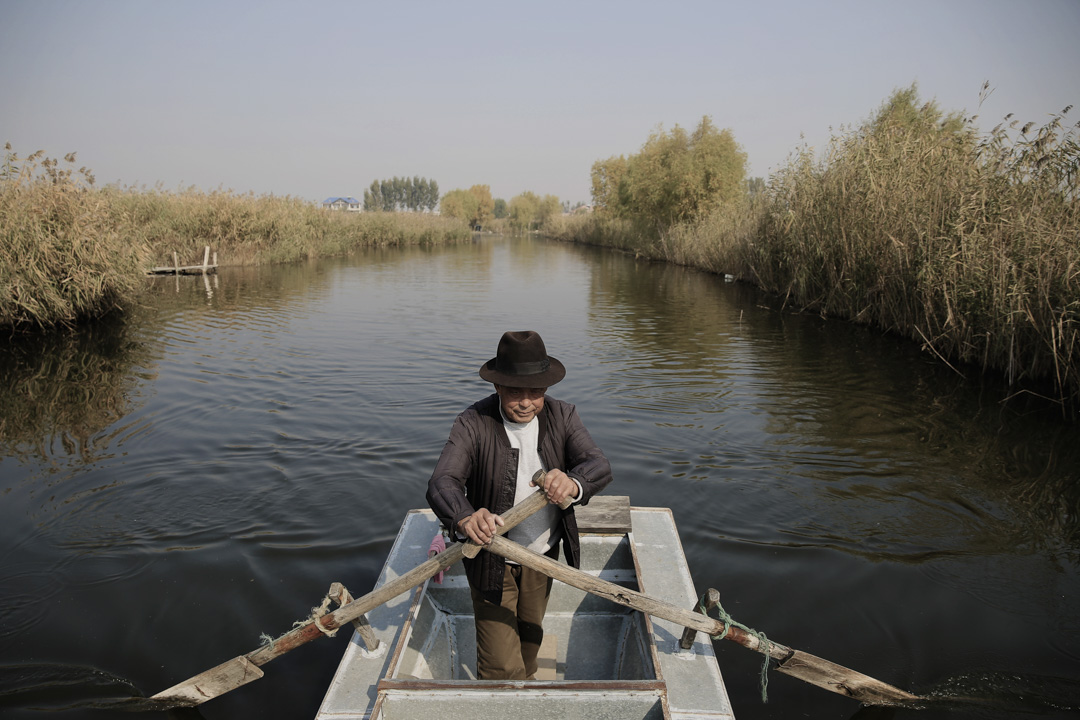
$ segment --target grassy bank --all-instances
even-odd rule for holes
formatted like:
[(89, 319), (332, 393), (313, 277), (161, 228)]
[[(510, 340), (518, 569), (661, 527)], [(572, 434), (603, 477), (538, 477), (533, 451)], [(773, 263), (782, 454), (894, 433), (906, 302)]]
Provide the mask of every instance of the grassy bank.
[(978, 134), (969, 120), (919, 101), (914, 88), (897, 92), (864, 125), (835, 134), (823, 155), (801, 150), (768, 181), (766, 192), (736, 200), (697, 223), (672, 226), (658, 232), (600, 215), (583, 220), (570, 219), (548, 228), (549, 234), (560, 239), (619, 247), (641, 255), (735, 275), (785, 297), (794, 307), (865, 323), (911, 338), (964, 374), (976, 369), (998, 371), (1018, 387), (1046, 392), (1064, 403), (1080, 407), (1080, 147), (1075, 126), (1066, 126), (1063, 112), (1041, 127), (1007, 121), (987, 134)]
[(145, 269), (157, 265), (171, 265), (173, 252), (190, 265), (201, 260), (204, 246), (210, 245), (222, 265), (276, 263), (347, 254), (359, 247), (460, 242), (472, 238), (465, 223), (436, 216), (411, 213), (333, 213), (296, 198), (199, 191), (170, 192), (95, 187), (92, 174), (84, 168), (75, 171), (73, 154), (62, 162), (36, 154), (20, 160), (8, 145), (0, 175), (0, 326), (17, 327), (65, 325), (131, 305), (140, 290)]

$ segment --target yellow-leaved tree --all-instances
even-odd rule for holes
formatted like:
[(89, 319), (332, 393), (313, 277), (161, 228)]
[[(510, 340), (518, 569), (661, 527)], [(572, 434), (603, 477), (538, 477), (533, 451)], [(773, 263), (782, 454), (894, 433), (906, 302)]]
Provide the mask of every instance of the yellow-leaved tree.
[(467, 190), (457, 189), (448, 192), (440, 201), (440, 213), (452, 217), (467, 221), (472, 228), (481, 229), (493, 219), (495, 203), (488, 185), (474, 185)]
[(724, 203), (744, 192), (746, 155), (736, 142), (730, 129), (718, 130), (707, 115), (691, 134), (677, 124), (669, 133), (660, 128), (653, 132), (637, 154), (626, 157), (618, 156), (594, 163), (592, 170), (592, 190), (594, 206), (600, 211), (619, 217), (630, 217), (653, 224), (662, 229), (677, 223), (699, 220)]

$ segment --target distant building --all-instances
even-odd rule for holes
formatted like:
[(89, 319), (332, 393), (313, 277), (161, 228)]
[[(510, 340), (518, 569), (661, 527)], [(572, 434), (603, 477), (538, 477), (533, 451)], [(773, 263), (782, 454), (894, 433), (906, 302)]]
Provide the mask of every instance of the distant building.
[(360, 201), (352, 197), (330, 197), (323, 201), (322, 206), (324, 209), (331, 210), (353, 212), (361, 212), (361, 205)]

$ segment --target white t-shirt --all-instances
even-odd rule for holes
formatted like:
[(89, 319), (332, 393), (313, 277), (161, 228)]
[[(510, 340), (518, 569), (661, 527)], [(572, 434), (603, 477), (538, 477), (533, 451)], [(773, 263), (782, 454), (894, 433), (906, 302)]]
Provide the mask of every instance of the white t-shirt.
[[(539, 421), (534, 417), (530, 422), (523, 424), (510, 421), (503, 415), (504, 424), (511, 446), (518, 450), (518, 463), (516, 488), (514, 504), (518, 504), (538, 489), (530, 485), (532, 478), (538, 470), (545, 469), (538, 454), (538, 439)], [(509, 531), (507, 538), (538, 553), (546, 553), (558, 542), (560, 535), (560, 513), (557, 506), (549, 503), (546, 507), (540, 510)]]

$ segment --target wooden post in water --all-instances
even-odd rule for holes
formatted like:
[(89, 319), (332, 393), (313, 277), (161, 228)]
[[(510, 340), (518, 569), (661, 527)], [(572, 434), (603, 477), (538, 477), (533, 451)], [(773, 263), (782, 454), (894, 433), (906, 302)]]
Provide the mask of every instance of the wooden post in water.
[(204, 256), (203, 260), (202, 271), (203, 275), (207, 274), (208, 270), (210, 251), (210, 247), (205, 245), (204, 252)]
[(176, 251), (173, 252), (174, 267), (174, 271), (177, 276), (179, 276), (180, 272), (178, 259), (178, 255)]

